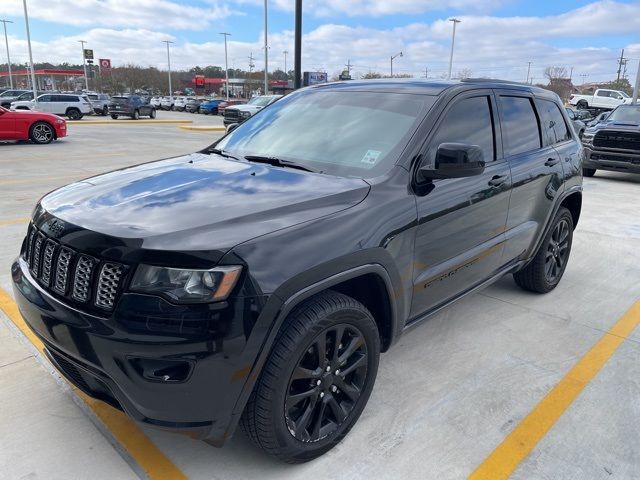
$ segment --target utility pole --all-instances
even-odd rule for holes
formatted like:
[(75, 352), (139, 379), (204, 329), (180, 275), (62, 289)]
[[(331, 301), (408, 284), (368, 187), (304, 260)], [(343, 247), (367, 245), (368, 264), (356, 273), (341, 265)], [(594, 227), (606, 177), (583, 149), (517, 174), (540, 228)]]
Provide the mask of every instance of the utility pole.
[(169, 95), (171, 103), (172, 105), (173, 103), (172, 83), (171, 76), (171, 69), (170, 56), (170, 52), (169, 45), (173, 43), (172, 41), (164, 40), (163, 43), (166, 43), (167, 52), (168, 70)]
[(28, 47), (29, 58), (31, 73), (31, 84), (34, 97), (33, 101), (37, 104), (37, 88), (35, 76), (35, 72), (32, 54), (31, 42), (30, 37), (30, 30), (29, 25), (28, 12), (26, 0), (23, 0), (23, 4), (25, 19), (26, 30)]
[(79, 43), (81, 43), (82, 54), (85, 83), (86, 91), (89, 92), (88, 79), (86, 65), (85, 50), (84, 46), (87, 42), (83, 40), (78, 40)]
[(581, 85), (584, 85), (586, 83), (586, 79), (589, 75), (588, 73), (584, 73), (579, 75), (581, 76), (579, 77), (582, 77), (582, 81)]
[(348, 63), (345, 65), (347, 68), (347, 72), (350, 77), (351, 64), (350, 59), (348, 59)]
[(295, 40), (294, 63), (294, 88), (297, 89), (301, 88), (302, 82), (301, 58), (302, 36), (302, 0), (296, 0), (295, 7)]
[(529, 84), (530, 71), (532, 62), (530, 60), (528, 63), (527, 78), (526, 83)]
[(428, 79), (428, 67), (425, 67), (425, 79)]
[(14, 88), (12, 75), (11, 64), (9, 49), (6, 24), (9, 23), (13, 23), (12, 21), (0, 19), (0, 22), (2, 22), (4, 26), (4, 32), (6, 48), (7, 59), (9, 79), (10, 83), (10, 88), (12, 89)]
[(399, 53), (390, 57), (390, 70), (391, 78), (393, 78), (393, 62), (395, 58), (399, 57), (403, 57), (403, 52), (399, 52)]
[(460, 19), (452, 18), (448, 20), (452, 22), (453, 22), (453, 29), (451, 46), (450, 59), (448, 73), (448, 77), (447, 77), (450, 81), (451, 77), (452, 71), (452, 66), (454, 50), (455, 39), (456, 31), (456, 24), (461, 23)]
[(268, 93), (268, 0), (264, 0), (264, 42), (265, 58), (264, 81), (264, 94), (267, 95)]
[(620, 58), (618, 62), (619, 66), (618, 65), (617, 75), (617, 79), (616, 83), (619, 83), (620, 79), (621, 72), (622, 70), (622, 66), (624, 58), (624, 49), (622, 49)]
[(225, 32), (219, 33), (224, 36), (225, 54), (225, 79), (226, 99), (228, 102), (229, 98), (229, 86), (228, 65), (228, 58), (227, 41), (227, 37), (231, 35), (232, 34)]

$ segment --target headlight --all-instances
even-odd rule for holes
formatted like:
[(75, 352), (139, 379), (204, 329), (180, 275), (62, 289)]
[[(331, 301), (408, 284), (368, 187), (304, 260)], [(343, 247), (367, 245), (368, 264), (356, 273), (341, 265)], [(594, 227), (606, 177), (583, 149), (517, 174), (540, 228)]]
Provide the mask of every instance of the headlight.
[(241, 116), (247, 118), (251, 116), (251, 112), (246, 111), (242, 111), (244, 112), (241, 112)]
[(220, 301), (226, 299), (237, 282), (241, 272), (242, 266), (222, 266), (207, 270), (191, 270), (144, 265), (140, 265), (137, 269), (131, 284), (131, 290), (142, 293), (159, 294), (180, 303), (190, 303)]

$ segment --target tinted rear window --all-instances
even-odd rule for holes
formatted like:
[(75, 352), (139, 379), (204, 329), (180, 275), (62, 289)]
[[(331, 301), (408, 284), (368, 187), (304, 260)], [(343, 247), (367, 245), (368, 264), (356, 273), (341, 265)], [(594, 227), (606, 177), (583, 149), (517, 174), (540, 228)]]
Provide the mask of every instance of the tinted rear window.
[(542, 129), (546, 134), (549, 144), (553, 144), (563, 142), (571, 139), (571, 135), (567, 125), (558, 105), (554, 102), (546, 100), (537, 100), (540, 112), (542, 116)]
[(541, 148), (541, 144), (540, 129), (537, 116), (530, 98), (526, 97), (504, 96), (500, 96), (499, 101), (502, 114), (502, 127), (503, 133), (506, 138), (505, 152), (505, 156), (508, 156), (531, 151)]

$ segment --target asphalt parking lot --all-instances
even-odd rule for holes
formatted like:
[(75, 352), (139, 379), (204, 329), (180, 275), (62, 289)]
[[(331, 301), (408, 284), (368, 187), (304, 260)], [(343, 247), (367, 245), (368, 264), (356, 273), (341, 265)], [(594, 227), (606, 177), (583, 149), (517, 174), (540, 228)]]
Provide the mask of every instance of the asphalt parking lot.
[[(339, 446), (318, 460), (298, 466), (280, 464), (254, 448), (239, 430), (223, 450), (185, 437), (134, 426), (98, 402), (88, 402), (60, 378), (16, 324), (16, 312), (12, 310), (9, 268), (20, 248), (32, 208), (43, 194), (61, 185), (98, 173), (201, 149), (220, 136), (221, 132), (184, 130), (176, 123), (138, 123), (126, 120), (92, 125), (93, 117), (69, 126), (69, 137), (47, 146), (0, 143), (0, 230), (3, 241), (0, 250), (0, 320), (0, 479), (124, 479), (131, 478), (248, 479), (252, 478), (413, 479), (505, 478), (508, 474), (517, 479), (640, 479), (640, 329), (635, 329), (640, 320), (640, 176), (603, 172), (585, 181), (584, 204), (568, 267), (559, 288), (544, 296), (522, 292), (509, 277), (453, 305), (408, 332), (391, 351), (382, 356), (376, 387), (360, 421)], [(220, 127), (222, 118), (161, 111), (158, 120), (193, 121), (195, 126)]]

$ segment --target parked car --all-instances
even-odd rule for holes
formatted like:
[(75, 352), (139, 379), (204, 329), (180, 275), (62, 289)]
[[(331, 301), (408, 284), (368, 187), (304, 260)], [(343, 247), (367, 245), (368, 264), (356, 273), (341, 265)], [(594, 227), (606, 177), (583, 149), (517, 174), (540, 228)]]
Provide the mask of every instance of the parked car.
[(211, 114), (216, 115), (219, 113), (218, 110), (219, 105), (224, 101), (220, 99), (212, 99), (210, 100), (206, 100), (202, 103), (199, 108), (199, 113), (204, 114)]
[(6, 90), (0, 94), (0, 106), (7, 108), (9, 108), (12, 102), (17, 100), (22, 94), (31, 92), (30, 90)]
[(603, 89), (596, 89), (593, 95), (586, 95), (572, 94), (569, 100), (569, 104), (575, 106), (579, 109), (585, 109), (589, 108), (601, 110), (611, 110), (622, 104), (631, 103), (631, 97), (623, 91), (619, 90)]
[[(34, 97), (33, 91), (28, 91), (16, 97), (13, 101), (9, 102), (10, 101), (4, 101), (0, 102), (0, 106), (5, 108), (10, 109), (12, 103), (18, 101), (28, 101), (33, 99)], [(38, 91), (36, 96), (39, 96), (48, 93), (59, 93), (57, 92)], [(24, 107), (22, 108), (27, 110), (30, 108)]]
[(64, 137), (68, 134), (65, 120), (55, 115), (41, 112), (25, 110), (11, 111), (0, 106), (0, 140), (4, 141), (9, 140), (30, 140), (34, 143), (41, 144), (47, 144), (56, 139)]
[(166, 110), (172, 110), (174, 105), (174, 97), (168, 96), (161, 98), (161, 109)]
[(198, 99), (193, 99), (193, 98), (188, 100), (184, 108), (185, 112), (196, 113), (199, 111), (199, 108), (203, 101)]
[(598, 115), (587, 123), (587, 126), (590, 127), (594, 126), (601, 122), (603, 122), (607, 119), (611, 112), (604, 112)]
[(574, 110), (567, 107), (566, 111), (569, 118), (576, 133), (577, 133), (580, 139), (583, 135), (586, 128), (586, 123), (578, 118), (577, 111)]
[(265, 95), (254, 97), (245, 104), (226, 108), (224, 111), (224, 118), (223, 122), (225, 126), (235, 123), (242, 123), (256, 113), (265, 107), (273, 103), (282, 97), (282, 95)]
[(28, 101), (14, 101), (11, 105), (11, 110), (27, 109), (67, 116), (70, 120), (80, 120), (84, 115), (92, 113), (93, 107), (90, 101), (85, 95), (71, 94), (54, 94), (49, 93), (38, 96), (37, 102), (32, 100)]
[(582, 149), (557, 94), (533, 86), (485, 80), (452, 82), (388, 80), (384, 82), (354, 81), (307, 88), (288, 95), (198, 153), (118, 170), (50, 192), (39, 201), (11, 275), (18, 308), (58, 370), (82, 391), (119, 408), (144, 424), (188, 433), (219, 446), (229, 439), (239, 422), (256, 445), (287, 462), (305, 462), (326, 453), (344, 437), (362, 414), (375, 382), (380, 354), (399, 342), (402, 332), (458, 299), (510, 273), (524, 290), (542, 293), (552, 291), (560, 281), (568, 261), (582, 200)]
[(111, 98), (110, 95), (101, 93), (89, 93), (87, 95), (93, 107), (94, 112), (101, 115), (105, 116), (109, 114), (109, 106), (111, 102)]
[(189, 99), (186, 97), (182, 96), (180, 97), (176, 97), (174, 103), (173, 110), (178, 111), (184, 111), (186, 105)]
[(224, 110), (225, 112), (226, 107), (244, 104), (247, 103), (243, 100), (239, 99), (231, 99), (229, 100), (225, 100), (218, 104), (218, 114), (220, 115), (224, 115)]
[(149, 101), (150, 105), (157, 109), (160, 109), (161, 107), (161, 103), (162, 97), (157, 96), (153, 96)]
[(112, 119), (116, 119), (122, 116), (128, 116), (137, 121), (142, 116), (147, 116), (152, 119), (156, 118), (156, 109), (151, 104), (145, 103), (141, 97), (137, 95), (132, 95), (130, 96), (116, 96), (112, 97), (112, 101), (109, 107), (110, 114)]
[(621, 172), (640, 173), (640, 104), (635, 105), (621, 105), (609, 114), (606, 119), (587, 129), (582, 139), (585, 149), (585, 156), (583, 174), (588, 177), (593, 177), (598, 169)]

